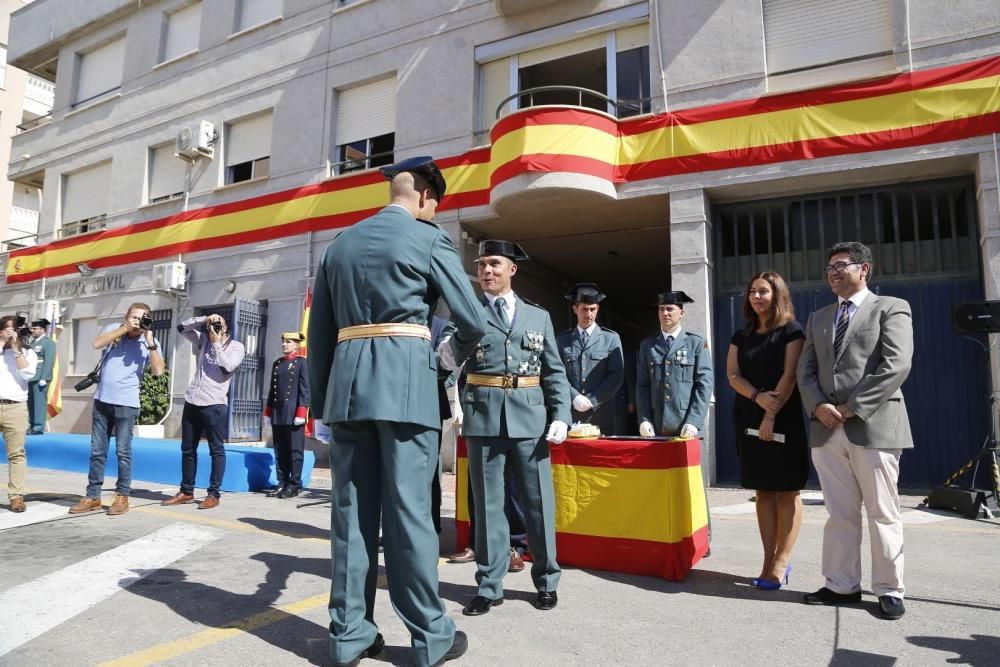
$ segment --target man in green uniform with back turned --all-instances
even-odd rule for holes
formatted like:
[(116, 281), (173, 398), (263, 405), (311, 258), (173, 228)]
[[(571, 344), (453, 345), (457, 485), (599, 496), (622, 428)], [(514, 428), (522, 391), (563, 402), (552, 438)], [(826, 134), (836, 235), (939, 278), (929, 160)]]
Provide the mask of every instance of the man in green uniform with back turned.
[(437, 441), (441, 423), (436, 384), (438, 361), (431, 346), (429, 324), (440, 297), (447, 302), (456, 331), (437, 348), (443, 366), (453, 371), (475, 348), (484, 331), (483, 313), (448, 235), (430, 222), (446, 189), (445, 180), (431, 158), (419, 156), (382, 169), (390, 183), (391, 204), (343, 232), (329, 245), (318, 268), (309, 325), (311, 406), (315, 417), (332, 426), (330, 457), (334, 479), (332, 516), (331, 653), (335, 665), (353, 665), (380, 652), (385, 644), (373, 618), (378, 567), (379, 523), (381, 518), (389, 596), (396, 611), (410, 632), (414, 664), (423, 667), (458, 658), (467, 649), (467, 640), (447, 615), (438, 593), (438, 537), (431, 518), (431, 481), (437, 470)]

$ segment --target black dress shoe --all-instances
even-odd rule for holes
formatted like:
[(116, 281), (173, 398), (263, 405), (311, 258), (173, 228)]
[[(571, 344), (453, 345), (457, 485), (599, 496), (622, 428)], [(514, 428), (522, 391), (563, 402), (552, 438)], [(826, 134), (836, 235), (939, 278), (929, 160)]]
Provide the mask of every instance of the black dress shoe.
[(826, 605), (855, 604), (861, 602), (861, 595), (860, 591), (846, 594), (837, 593), (828, 588), (824, 587), (813, 593), (806, 594), (803, 599), (806, 604), (815, 605)]
[(344, 663), (333, 662), (334, 667), (356, 667), (362, 659), (376, 656), (381, 653), (385, 646), (384, 638), (379, 632), (371, 645), (352, 660)]
[(470, 616), (476, 616), (488, 613), (491, 607), (503, 604), (503, 598), (495, 599), (491, 599), (477, 595), (463, 608), (463, 615)]
[(468, 647), (468, 642), (466, 634), (463, 631), (457, 630), (451, 647), (439, 661), (434, 663), (433, 667), (438, 667), (448, 661), (457, 659), (465, 653)]
[(555, 591), (549, 592), (543, 591), (539, 591), (536, 596), (535, 607), (540, 610), (550, 610), (556, 607), (558, 600), (557, 594)]
[(277, 493), (277, 497), (282, 499), (293, 498), (298, 496), (300, 492), (300, 488), (296, 487), (287, 487), (278, 494)]
[(879, 597), (879, 605), (882, 617), (891, 620), (897, 620), (905, 614), (905, 607), (902, 599), (891, 595), (883, 595)]
[(284, 492), (286, 487), (283, 484), (267, 492), (266, 497), (279, 497), (280, 499), (282, 493)]

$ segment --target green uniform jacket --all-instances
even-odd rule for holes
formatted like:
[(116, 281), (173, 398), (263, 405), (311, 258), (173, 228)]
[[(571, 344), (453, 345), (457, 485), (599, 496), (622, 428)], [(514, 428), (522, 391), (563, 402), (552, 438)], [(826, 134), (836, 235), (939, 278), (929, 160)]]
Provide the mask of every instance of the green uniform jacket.
[(469, 437), (500, 437), (502, 419), (505, 423), (507, 437), (514, 439), (541, 438), (545, 433), (547, 424), (555, 420), (571, 423), (570, 390), (564, 366), (559, 356), (550, 316), (545, 310), (516, 296), (514, 319), (511, 330), (507, 331), (485, 295), (480, 298), (480, 309), (487, 322), (486, 333), (464, 367), (467, 373), (498, 375), (541, 376), (541, 387), (508, 389), (467, 384), (463, 392), (463, 435)]
[(619, 429), (614, 398), (624, 379), (624, 360), (620, 338), (616, 332), (597, 326), (584, 345), (577, 326), (560, 333), (557, 339), (561, 357), (565, 365), (572, 398), (582, 393), (594, 404), (594, 409), (584, 413), (573, 411), (574, 420), (584, 421), (598, 426), (604, 434), (617, 434)]
[(411, 423), (440, 430), (441, 424), (437, 385), (437, 359), (429, 341), (418, 337), (380, 337), (351, 339), (337, 345), (337, 332), (344, 327), (377, 323), (410, 323), (428, 326), (440, 297), (448, 304), (456, 331), (451, 340), (457, 362), (471, 354), (484, 331), (483, 313), (450, 238), (434, 224), (417, 221), (403, 207), (391, 205), (343, 232), (328, 246), (318, 268), (309, 323), (309, 360), (311, 405), (314, 417), (328, 424), (359, 421), (381, 421)]
[(44, 381), (49, 384), (53, 378), (53, 370), (56, 352), (56, 344), (46, 335), (32, 342), (31, 347), (39, 359), (35, 374), (29, 382)]
[(637, 361), (636, 400), (639, 423), (645, 420), (653, 424), (659, 435), (677, 436), (685, 423), (690, 424), (702, 432), (707, 414), (714, 384), (711, 359), (707, 344), (702, 336), (683, 330), (668, 351), (661, 332), (642, 341)]

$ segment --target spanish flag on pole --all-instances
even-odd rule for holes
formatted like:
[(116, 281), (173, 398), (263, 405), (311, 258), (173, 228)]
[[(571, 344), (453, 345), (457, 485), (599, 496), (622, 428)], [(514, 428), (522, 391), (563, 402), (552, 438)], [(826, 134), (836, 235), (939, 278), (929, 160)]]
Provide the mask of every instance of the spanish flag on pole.
[[(311, 290), (308, 286), (305, 297), (300, 330), (304, 337), (304, 339), (300, 345), (299, 355), (303, 357), (307, 357), (308, 343), (308, 328), (310, 316), (312, 296)], [(305, 427), (305, 435), (308, 437), (314, 437), (314, 427), (311, 411), (308, 412)]]
[[(56, 352), (53, 367), (52, 381), (48, 384), (47, 399), (47, 411), (49, 418), (53, 418), (62, 412), (61, 383), (62, 378), (60, 368), (58, 350), (56, 345)], [(57, 343), (58, 330), (54, 324), (52, 327), (51, 336), (53, 343)]]

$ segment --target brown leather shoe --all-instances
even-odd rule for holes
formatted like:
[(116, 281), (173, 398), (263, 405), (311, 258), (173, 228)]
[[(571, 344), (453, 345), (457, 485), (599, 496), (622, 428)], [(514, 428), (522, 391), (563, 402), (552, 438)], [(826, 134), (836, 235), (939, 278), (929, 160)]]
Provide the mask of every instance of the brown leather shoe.
[(171, 506), (189, 503), (194, 500), (194, 495), (186, 494), (179, 492), (170, 498), (162, 501), (160, 505), (167, 506)]
[(513, 548), (511, 548), (510, 564), (509, 562), (508, 572), (514, 573), (523, 571), (525, 568), (525, 564), (519, 553)]
[(119, 494), (115, 494), (113, 501), (107, 513), (110, 516), (114, 516), (126, 513), (129, 509), (129, 497)]
[(472, 548), (467, 547), (464, 550), (451, 555), (447, 558), (449, 563), (466, 563), (475, 561), (475, 554)]
[(10, 511), (16, 513), (21, 513), (26, 511), (26, 505), (24, 501), (22, 496), (12, 496), (9, 498), (10, 506)]
[(87, 498), (85, 497), (80, 500), (77, 505), (70, 508), (68, 512), (71, 514), (80, 514), (102, 509), (101, 498)]
[(205, 510), (214, 508), (218, 506), (220, 502), (219, 496), (208, 495), (199, 505), (198, 509)]

